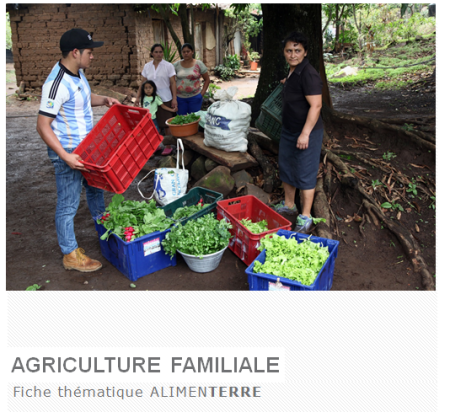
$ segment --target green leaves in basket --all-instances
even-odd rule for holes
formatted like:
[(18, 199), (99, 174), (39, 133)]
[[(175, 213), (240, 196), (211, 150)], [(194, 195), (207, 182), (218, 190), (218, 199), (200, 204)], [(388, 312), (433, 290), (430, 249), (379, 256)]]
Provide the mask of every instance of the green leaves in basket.
[(179, 220), (184, 219), (196, 213), (205, 207), (207, 207), (211, 204), (205, 204), (203, 205), (199, 203), (199, 204), (194, 205), (190, 206), (187, 206), (176, 209), (172, 217), (175, 220)]
[(253, 222), (249, 219), (244, 218), (239, 222), (248, 229), (251, 233), (255, 234), (259, 234), (264, 232), (268, 230), (268, 224), (266, 220), (264, 220), (257, 222)]
[(320, 243), (314, 243), (308, 238), (299, 243), (294, 236), (288, 239), (283, 236), (273, 235), (267, 235), (261, 240), (261, 244), (258, 250), (266, 249), (266, 256), (264, 264), (256, 260), (252, 271), (255, 273), (264, 273), (293, 280), (308, 286), (312, 285), (327, 259), (329, 255), (328, 248)]
[(156, 207), (156, 202), (152, 198), (149, 202), (145, 201), (139, 201), (125, 200), (121, 194), (114, 195), (103, 216), (97, 220), (97, 224), (103, 224), (107, 230), (101, 237), (102, 240), (107, 240), (112, 232), (124, 240), (125, 240), (125, 228), (133, 227), (134, 231), (134, 239), (154, 232), (167, 230), (173, 224), (173, 220), (167, 217), (162, 209)]
[(227, 246), (231, 235), (228, 229), (232, 229), (232, 225), (224, 220), (217, 220), (212, 212), (197, 219), (188, 221), (184, 226), (178, 223), (167, 234), (162, 243), (165, 253), (174, 256), (177, 250), (181, 252), (199, 257), (217, 252), (221, 250)]
[(196, 121), (201, 118), (200, 117), (194, 113), (189, 113), (191, 114), (183, 115), (178, 115), (169, 123), (172, 125), (181, 125), (191, 123)]

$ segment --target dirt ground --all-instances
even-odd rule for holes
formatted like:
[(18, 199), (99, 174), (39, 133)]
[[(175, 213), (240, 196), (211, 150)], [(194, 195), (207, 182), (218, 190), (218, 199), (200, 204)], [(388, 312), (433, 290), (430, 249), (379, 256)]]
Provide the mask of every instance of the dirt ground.
[[(39, 101), (19, 101), (12, 95), (7, 97), (6, 112), (6, 247), (7, 290), (23, 290), (34, 284), (40, 285), (42, 290), (248, 290), (246, 265), (228, 249), (217, 270), (203, 275), (191, 272), (180, 256), (176, 265), (143, 277), (134, 282), (136, 289), (130, 289), (130, 281), (102, 256), (96, 231), (83, 194), (75, 221), (76, 234), (79, 246), (85, 249), (88, 255), (103, 262), (103, 269), (88, 275), (64, 270), (54, 227), (54, 214), (56, 202), (56, 188), (53, 167), (47, 156), (46, 147), (36, 132), (36, 124)], [(422, 290), (422, 279), (415, 273), (396, 239), (387, 229), (366, 225), (363, 238), (355, 221), (346, 223), (345, 218), (360, 212), (360, 205), (353, 195), (342, 190), (334, 198), (333, 208), (339, 219), (338, 226), (340, 246), (335, 266), (332, 290)], [(348, 113), (383, 118), (405, 115), (415, 118), (435, 113), (435, 89), (388, 92), (375, 92), (371, 87), (343, 90), (337, 86), (330, 88), (335, 109)], [(369, 133), (371, 141), (379, 146), (374, 156), (380, 156), (389, 150), (398, 155), (391, 163), (415, 177), (421, 174), (435, 180), (435, 163), (434, 154), (415, 148), (404, 142)], [(413, 234), (422, 246), (422, 252), (431, 272), (435, 274), (435, 244), (436, 222), (434, 209), (429, 207), (430, 201), (424, 197), (415, 199), (418, 209), (402, 213), (402, 223), (409, 228), (418, 227), (420, 231)], [(338, 139), (343, 147), (349, 146), (352, 140), (345, 137), (360, 136), (363, 131), (350, 127), (333, 127), (326, 131), (334, 138)], [(236, 84), (240, 89), (239, 97), (247, 97), (254, 94), (258, 79), (240, 79), (233, 82), (220, 84), (223, 89)], [(142, 171), (124, 194), (127, 199), (142, 200), (135, 185), (143, 175)], [(94, 108), (95, 123), (105, 112), (106, 108)], [(7, 85), (7, 95), (14, 93), (16, 86)], [(105, 193), (106, 205), (110, 201), (112, 193)], [(373, 170), (371, 179), (382, 178)]]

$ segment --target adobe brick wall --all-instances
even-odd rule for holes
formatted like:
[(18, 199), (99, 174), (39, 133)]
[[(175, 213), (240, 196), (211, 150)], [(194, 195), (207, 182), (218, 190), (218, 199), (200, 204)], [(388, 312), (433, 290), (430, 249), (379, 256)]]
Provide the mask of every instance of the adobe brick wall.
[[(151, 60), (149, 49), (154, 42), (153, 30), (150, 18), (147, 13), (135, 13), (132, 4), (28, 4), (25, 8), (9, 11), (11, 26), (13, 49), (12, 47), (17, 86), (23, 80), (27, 88), (38, 88), (42, 86), (54, 65), (61, 57), (59, 46), (59, 39), (64, 32), (76, 26), (93, 33), (94, 40), (104, 41), (104, 46), (94, 50), (94, 60), (85, 73), (91, 85), (137, 87), (144, 64)], [(208, 51), (205, 47), (203, 60), (209, 69), (215, 66), (215, 48)], [(208, 10), (202, 13), (197, 11), (196, 20), (203, 22), (210, 21), (214, 28), (214, 10)], [(177, 35), (182, 39), (181, 21), (174, 16), (171, 20)], [(152, 17), (157, 17), (156, 13), (152, 11)]]

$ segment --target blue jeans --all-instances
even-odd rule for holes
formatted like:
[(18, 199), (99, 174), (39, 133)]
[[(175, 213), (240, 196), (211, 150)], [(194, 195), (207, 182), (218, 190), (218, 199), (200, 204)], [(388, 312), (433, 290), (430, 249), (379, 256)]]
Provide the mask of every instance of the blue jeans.
[(183, 98), (177, 97), (178, 109), (177, 115), (184, 115), (197, 112), (197, 111), (201, 110), (201, 108), (203, 100), (203, 97), (200, 92), (199, 94), (188, 98)]
[[(48, 155), (54, 166), (55, 172), (57, 191), (57, 201), (55, 219), (56, 229), (59, 245), (63, 254), (66, 255), (78, 248), (74, 230), (74, 219), (79, 205), (82, 186), (86, 187), (86, 196), (89, 209), (92, 217), (95, 218), (104, 212), (105, 208), (103, 190), (92, 187), (88, 185), (86, 180), (82, 175), (80, 171), (71, 169), (51, 148), (48, 148)], [(65, 149), (68, 153), (72, 153), (73, 149)]]
[(161, 134), (160, 129), (158, 125), (157, 119), (152, 119), (153, 122), (159, 134)]

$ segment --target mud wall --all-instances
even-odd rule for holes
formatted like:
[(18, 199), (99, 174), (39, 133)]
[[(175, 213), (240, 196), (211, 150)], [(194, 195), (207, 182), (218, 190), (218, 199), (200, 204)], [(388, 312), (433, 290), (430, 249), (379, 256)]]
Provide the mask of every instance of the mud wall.
[[(149, 13), (135, 13), (132, 5), (122, 4), (28, 4), (16, 10), (9, 10), (12, 36), (14, 65), (16, 73), (17, 85), (23, 80), (27, 88), (40, 88), (44, 83), (46, 78), (54, 65), (61, 57), (59, 46), (59, 39), (64, 32), (78, 26), (91, 33), (94, 40), (104, 41), (104, 46), (95, 50), (93, 63), (86, 71), (86, 76), (91, 85), (137, 87), (143, 65), (151, 59), (149, 49), (154, 42), (153, 24)], [(202, 32), (203, 40), (203, 60), (209, 69), (215, 66), (215, 49), (205, 49), (205, 28)], [(201, 12), (197, 10), (196, 21), (206, 28), (206, 21), (214, 26), (214, 9)], [(178, 17), (172, 16), (171, 21), (177, 35), (182, 39), (181, 23)], [(158, 18), (158, 14), (152, 11), (152, 19)], [(171, 41), (170, 32), (167, 38)]]

